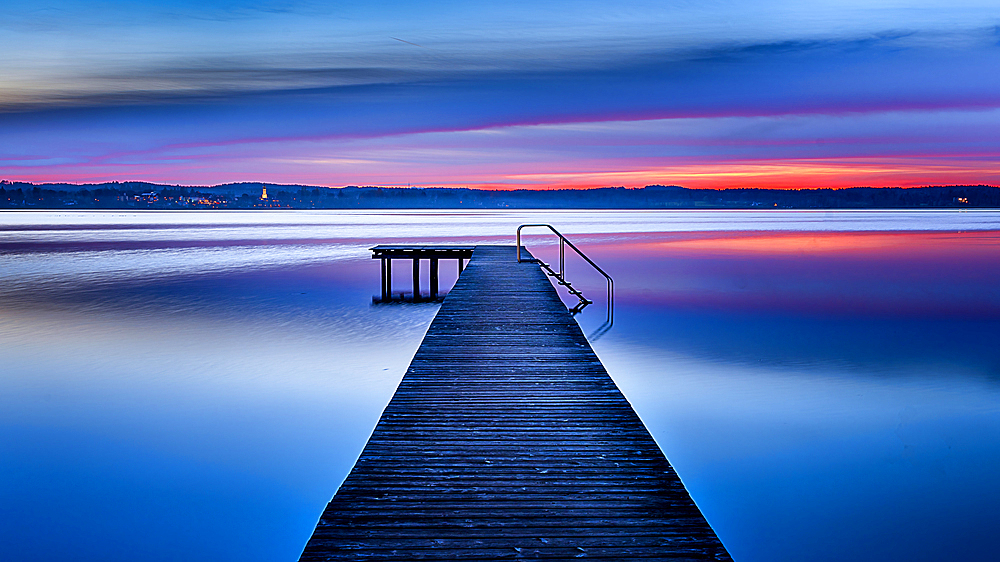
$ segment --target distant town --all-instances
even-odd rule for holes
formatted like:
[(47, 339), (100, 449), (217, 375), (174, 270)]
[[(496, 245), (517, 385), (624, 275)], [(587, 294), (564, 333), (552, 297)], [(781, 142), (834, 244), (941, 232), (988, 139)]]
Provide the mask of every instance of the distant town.
[(743, 188), (735, 189), (690, 189), (678, 186), (651, 185), (640, 188), (610, 187), (587, 189), (517, 190), (490, 190), (459, 188), (350, 186), (338, 188), (260, 183), (238, 183), (199, 187), (155, 184), (143, 182), (113, 182), (97, 184), (28, 183), (0, 180), (0, 209), (397, 209), (501, 209), (505, 208), (654, 209), (732, 208), (736, 209), (897, 208), (1000, 208), (1000, 186), (934, 186), (907, 188), (878, 188), (868, 187), (788, 190)]

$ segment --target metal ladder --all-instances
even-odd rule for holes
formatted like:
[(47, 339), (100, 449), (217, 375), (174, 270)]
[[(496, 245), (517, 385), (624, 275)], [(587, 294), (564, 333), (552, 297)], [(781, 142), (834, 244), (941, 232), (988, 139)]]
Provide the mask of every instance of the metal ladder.
[[(577, 297), (579, 301), (574, 307), (569, 308), (569, 312), (575, 316), (594, 301), (588, 299), (565, 278), (565, 249), (567, 245), (607, 280), (607, 315), (605, 323), (592, 334), (589, 339), (594, 340), (598, 338), (608, 331), (613, 323), (614, 299), (614, 283), (612, 278), (569, 240), (550, 224), (525, 224), (518, 226), (516, 233), (517, 261), (537, 263), (547, 274), (557, 280), (558, 285), (566, 287), (567, 291)], [(547, 228), (560, 239), (559, 262), (559, 268), (557, 272), (549, 264), (534, 258), (521, 260), (521, 229), (530, 227), (540, 227)]]

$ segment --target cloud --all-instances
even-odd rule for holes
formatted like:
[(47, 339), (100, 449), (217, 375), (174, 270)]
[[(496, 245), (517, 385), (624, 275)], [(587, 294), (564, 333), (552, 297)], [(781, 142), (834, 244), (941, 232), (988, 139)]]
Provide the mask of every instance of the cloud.
[(1000, 125), (1000, 109), (972, 111), (925, 111), (757, 117), (694, 118), (515, 126), (463, 131), (424, 132), (373, 137), (265, 138), (158, 146), (141, 138), (116, 150), (83, 142), (54, 151), (73, 158), (60, 162), (28, 162), (29, 154), (17, 162), (0, 160), (10, 179), (110, 179), (192, 183), (223, 183), (233, 181), (279, 181), (338, 186), (351, 184), (582, 187), (609, 185), (683, 184), (692, 187), (764, 186), (787, 187), (874, 185), (917, 185), (951, 183), (1000, 183), (995, 164), (1000, 154), (1000, 144), (994, 132)]
[(559, 58), (561, 65), (548, 64), (541, 56), (529, 59), (510, 56), (510, 52), (424, 55), (424, 51), (386, 39), (401, 46), (393, 54), (380, 56), (304, 54), (230, 58), (199, 58), (141, 67), (124, 66), (42, 84), (10, 85), (0, 90), (0, 110), (23, 112), (62, 107), (112, 106), (126, 103), (148, 105), (229, 101), (237, 106), (252, 98), (277, 105), (302, 103), (314, 109), (325, 105), (343, 107), (362, 86), (371, 101), (423, 105), (428, 91), (440, 96), (441, 105), (463, 104), (462, 99), (479, 100), (486, 123), (492, 108), (517, 106), (523, 110), (523, 120), (507, 115), (496, 115), (513, 123), (545, 121), (544, 111), (556, 119), (591, 119), (605, 111), (611, 119), (626, 116), (681, 116), (689, 114), (764, 114), (821, 111), (860, 111), (898, 107), (967, 107), (992, 105), (1000, 91), (1000, 76), (982, 70), (1000, 64), (1000, 51), (990, 33), (982, 30), (954, 36), (896, 32), (875, 37), (751, 44), (719, 44), (693, 49), (625, 49), (623, 53), (592, 53), (578, 46)]
[[(198, 183), (309, 174), (317, 184), (360, 183), (437, 174), (457, 178), (448, 168), (473, 177), (483, 165), (482, 182), (528, 182), (580, 172), (573, 181), (654, 176), (685, 158), (707, 166), (770, 160), (793, 162), (856, 158), (870, 153), (885, 158), (975, 156), (967, 168), (982, 174), (982, 159), (996, 158), (995, 146), (981, 138), (986, 129), (961, 117), (978, 112), (985, 116), (1000, 104), (1000, 60), (995, 24), (984, 19), (982, 5), (927, 6), (925, 10), (869, 9), (865, 3), (829, 2), (792, 9), (786, 3), (690, 2), (577, 2), (569, 12), (563, 4), (514, 3), (481, 7), (468, 2), (432, 3), (423, 8), (400, 2), (341, 4), (262, 2), (245, 12), (240, 3), (124, 2), (123, 15), (106, 8), (87, 13), (83, 0), (52, 5), (85, 21), (75, 25), (72, 17), (30, 18), (26, 2), (14, 1), (25, 21), (46, 22), (54, 31), (35, 31), (5, 19), (10, 29), (0, 61), (0, 174), (21, 177), (72, 170), (93, 177), (178, 178), (206, 174)], [(233, 176), (251, 169), (267, 177)], [(497, 150), (498, 162), (482, 157)], [(969, 132), (964, 143), (953, 132)]]

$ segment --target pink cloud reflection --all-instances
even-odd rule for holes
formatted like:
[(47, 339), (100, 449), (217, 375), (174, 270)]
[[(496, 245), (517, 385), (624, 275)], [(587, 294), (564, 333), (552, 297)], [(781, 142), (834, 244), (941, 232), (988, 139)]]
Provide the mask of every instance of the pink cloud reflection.
[(643, 302), (672, 307), (718, 310), (751, 310), (793, 314), (923, 316), (1000, 318), (1000, 294), (994, 281), (1000, 277), (1000, 231), (967, 233), (939, 232), (738, 233), (660, 234), (637, 240), (621, 240), (602, 245), (588, 245), (587, 251), (618, 280), (616, 301), (641, 306)]

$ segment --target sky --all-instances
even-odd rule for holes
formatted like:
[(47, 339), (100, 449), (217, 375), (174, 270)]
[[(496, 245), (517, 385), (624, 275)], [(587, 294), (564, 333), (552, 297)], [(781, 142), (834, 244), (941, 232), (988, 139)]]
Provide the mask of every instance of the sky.
[(648, 0), (349, 2), (298, 0), (4, 0), (0, 12), (0, 180), (44, 182), (145, 181), (191, 185), (249, 181), (318, 185), (453, 186), (515, 188), (681, 185), (692, 188), (902, 186), (1000, 183), (1000, 4), (993, 0), (816, 0)]

